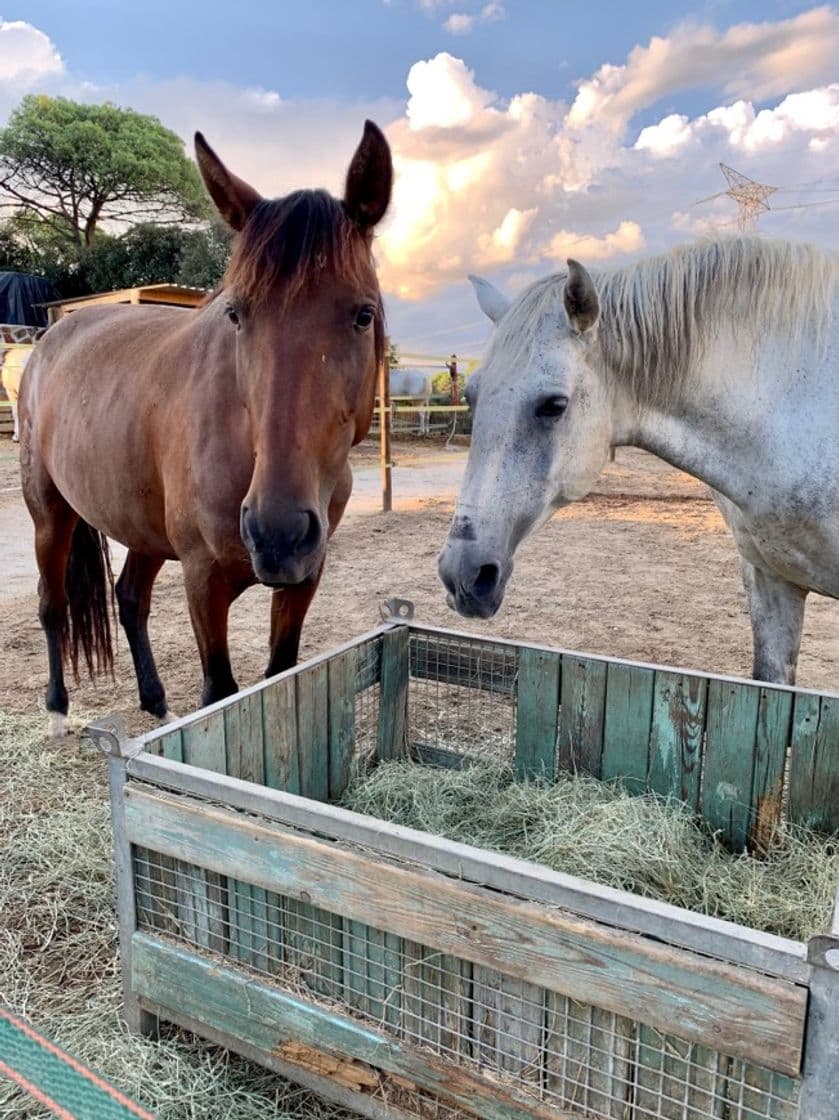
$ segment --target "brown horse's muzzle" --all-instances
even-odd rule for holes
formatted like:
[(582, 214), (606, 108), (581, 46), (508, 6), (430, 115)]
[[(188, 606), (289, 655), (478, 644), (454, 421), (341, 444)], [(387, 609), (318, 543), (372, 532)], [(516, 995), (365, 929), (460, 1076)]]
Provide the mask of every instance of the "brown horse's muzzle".
[(310, 509), (290, 508), (267, 517), (255, 509), (243, 504), (240, 517), (240, 531), (242, 540), (250, 555), (254, 572), (260, 582), (273, 587), (299, 584), (315, 576), (321, 564), (326, 535), (317, 512)]

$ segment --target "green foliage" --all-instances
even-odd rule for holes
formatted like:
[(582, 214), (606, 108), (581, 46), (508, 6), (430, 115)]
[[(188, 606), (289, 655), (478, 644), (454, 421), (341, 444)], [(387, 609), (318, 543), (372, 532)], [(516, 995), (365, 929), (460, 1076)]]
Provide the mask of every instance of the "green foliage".
[(0, 187), (8, 202), (39, 218), (49, 228), (56, 241), (78, 246), (91, 246), (102, 221), (119, 222), (181, 222), (199, 219), (209, 214), (209, 205), (196, 166), (186, 157), (181, 140), (156, 118), (108, 104), (90, 105), (44, 95), (28, 95), (13, 112), (6, 128), (0, 131)]
[(9, 270), (30, 272), (50, 280), (64, 298), (157, 283), (177, 283), (200, 288), (213, 288), (219, 281), (227, 264), (232, 234), (220, 221), (195, 229), (146, 223), (134, 226), (119, 238), (100, 232), (91, 246), (76, 246), (54, 233), (50, 225), (31, 215), (18, 215), (0, 225), (0, 271)]

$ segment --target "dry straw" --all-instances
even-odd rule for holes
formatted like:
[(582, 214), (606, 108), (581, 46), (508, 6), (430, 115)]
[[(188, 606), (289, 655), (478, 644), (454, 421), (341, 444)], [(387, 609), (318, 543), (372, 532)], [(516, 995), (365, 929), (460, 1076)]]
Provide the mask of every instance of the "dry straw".
[(619, 783), (604, 783), (585, 776), (560, 775), (555, 784), (515, 781), (509, 769), (483, 761), (463, 770), (444, 770), (399, 762), (383, 764), (348, 791), (343, 804), (354, 810), (460, 841), (538, 862), (558, 870), (693, 910), (800, 940), (828, 929), (839, 870), (839, 841), (785, 825), (775, 835), (765, 859), (730, 854), (680, 803), (628, 793)]
[[(102, 759), (71, 742), (56, 746), (42, 742), (43, 717), (23, 719), (0, 714), (0, 1001), (29, 1018), (36, 1026), (164, 1120), (284, 1120), (338, 1120), (351, 1116), (259, 1067), (172, 1029), (158, 1043), (128, 1034), (121, 1023), (112, 851), (104, 766)], [(0, 1117), (32, 1120), (49, 1115), (9, 1082), (0, 1077)]]

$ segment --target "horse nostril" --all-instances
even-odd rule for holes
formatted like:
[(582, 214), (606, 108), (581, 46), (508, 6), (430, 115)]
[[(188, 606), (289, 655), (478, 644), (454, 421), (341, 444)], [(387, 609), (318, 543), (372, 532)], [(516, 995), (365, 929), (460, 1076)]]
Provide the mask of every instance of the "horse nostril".
[(478, 570), (472, 589), (472, 593), (476, 598), (481, 599), (485, 598), (492, 594), (495, 590), (499, 581), (500, 575), (500, 569), (498, 565), (494, 563), (489, 563), (481, 566)]
[(301, 521), (301, 532), (294, 544), (295, 552), (299, 555), (304, 556), (309, 554), (315, 550), (320, 542), (321, 530), (319, 519), (312, 510), (302, 512)]

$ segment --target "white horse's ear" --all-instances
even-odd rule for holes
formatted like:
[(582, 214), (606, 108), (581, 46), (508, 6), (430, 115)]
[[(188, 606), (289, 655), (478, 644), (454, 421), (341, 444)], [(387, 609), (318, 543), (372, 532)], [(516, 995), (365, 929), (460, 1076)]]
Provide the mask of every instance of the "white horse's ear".
[(491, 321), (497, 324), (502, 318), (511, 305), (511, 301), (488, 281), (475, 275), (469, 275), (468, 278), (472, 284), (475, 291), (480, 308)]
[(577, 260), (567, 259), (569, 274), (564, 288), (563, 301), (569, 323), (573, 330), (583, 333), (591, 329), (597, 322), (599, 315), (599, 300), (591, 276)]

